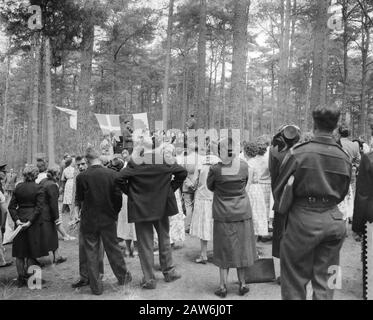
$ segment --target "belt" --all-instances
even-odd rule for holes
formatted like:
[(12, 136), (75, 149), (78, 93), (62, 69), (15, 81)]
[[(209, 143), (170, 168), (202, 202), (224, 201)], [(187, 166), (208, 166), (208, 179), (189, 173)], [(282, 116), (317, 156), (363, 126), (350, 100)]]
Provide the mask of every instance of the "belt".
[(332, 197), (303, 197), (301, 198), (295, 198), (294, 203), (300, 205), (308, 207), (331, 207), (337, 205), (337, 201)]

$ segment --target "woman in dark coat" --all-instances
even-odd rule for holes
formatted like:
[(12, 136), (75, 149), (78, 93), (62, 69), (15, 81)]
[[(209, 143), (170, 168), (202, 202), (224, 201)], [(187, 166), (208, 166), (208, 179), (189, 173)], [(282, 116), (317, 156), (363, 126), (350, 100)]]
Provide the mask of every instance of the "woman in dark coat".
[(46, 251), (41, 244), (41, 215), (44, 198), (43, 188), (35, 183), (37, 177), (39, 172), (37, 168), (33, 166), (28, 166), (23, 170), (24, 182), (17, 185), (9, 204), (8, 209), (13, 220), (17, 226), (22, 226), (21, 232), (17, 235), (13, 241), (12, 256), (16, 258), (16, 263), (18, 275), (17, 284), (19, 287), (27, 285), (27, 275), (25, 261), (27, 259), (36, 259), (48, 255), (48, 251)]
[(232, 139), (228, 138), (219, 143), (219, 155), (221, 162), (211, 167), (207, 179), (207, 186), (214, 193), (212, 210), (214, 222), (213, 231), (213, 242), (214, 262), (220, 269), (220, 288), (214, 293), (218, 296), (223, 297), (227, 296), (227, 279), (229, 268), (236, 268), (239, 281), (239, 295), (244, 295), (249, 292), (249, 288), (245, 283), (245, 269), (253, 265), (256, 258), (255, 238), (252, 217), (251, 209), (248, 196), (245, 189), (248, 181), (248, 166), (246, 162), (237, 158), (233, 152)]
[(44, 193), (44, 201), (42, 209), (41, 220), (41, 242), (42, 250), (48, 252), (53, 252), (53, 263), (59, 264), (65, 262), (67, 259), (59, 255), (58, 250), (58, 237), (57, 226), (59, 222), (59, 211), (58, 207), (59, 189), (57, 182), (57, 177), (59, 172), (59, 168), (51, 168), (47, 170), (47, 178), (41, 181), (39, 185), (43, 187)]

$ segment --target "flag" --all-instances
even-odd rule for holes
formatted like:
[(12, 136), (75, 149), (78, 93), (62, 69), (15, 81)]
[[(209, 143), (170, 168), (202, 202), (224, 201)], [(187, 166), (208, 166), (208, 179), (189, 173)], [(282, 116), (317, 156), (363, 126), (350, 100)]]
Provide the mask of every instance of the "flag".
[(97, 114), (95, 114), (96, 117), (99, 123), (99, 125), (104, 135), (109, 134), (114, 131), (115, 136), (121, 136), (120, 116), (118, 115)]
[(75, 130), (77, 130), (77, 110), (73, 110), (65, 108), (55, 107), (59, 110), (63, 112), (68, 114), (69, 115), (70, 127)]
[(145, 131), (149, 129), (149, 125), (148, 120), (147, 113), (139, 113), (137, 114), (133, 114), (134, 121), (133, 126), (134, 131), (139, 130), (145, 130)]

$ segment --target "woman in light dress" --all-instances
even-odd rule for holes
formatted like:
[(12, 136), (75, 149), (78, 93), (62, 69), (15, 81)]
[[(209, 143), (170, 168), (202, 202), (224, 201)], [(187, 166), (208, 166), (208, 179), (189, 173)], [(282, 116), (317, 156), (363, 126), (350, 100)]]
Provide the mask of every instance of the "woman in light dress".
[(215, 154), (211, 154), (206, 156), (204, 161), (198, 165), (197, 189), (195, 195), (194, 211), (191, 222), (190, 234), (200, 239), (201, 248), (200, 255), (195, 261), (197, 263), (206, 264), (208, 260), (207, 253), (207, 249), (208, 241), (213, 241), (213, 221), (212, 212), (213, 192), (210, 191), (207, 186), (207, 177), (211, 166), (219, 162), (220, 160)]
[[(125, 241), (125, 246), (126, 250), (124, 255), (127, 256), (127, 252), (130, 257), (134, 257), (138, 255), (136, 248), (136, 241), (137, 241), (134, 223), (128, 223), (128, 210), (127, 203), (128, 199), (127, 195), (123, 193), (122, 198), (122, 207), (120, 212), (118, 216), (117, 229), (117, 237), (120, 239)], [(125, 168), (130, 160), (130, 154), (128, 149), (124, 149), (122, 152), (122, 158), (124, 162), (123, 168)]]
[(252, 214), (254, 226), (254, 232), (257, 237), (266, 237), (269, 235), (268, 230), (268, 223), (267, 206), (266, 204), (262, 186), (260, 184), (260, 178), (263, 174), (263, 160), (261, 157), (257, 157), (259, 151), (259, 147), (257, 143), (253, 142), (248, 142), (245, 146), (245, 153), (247, 158), (248, 158), (247, 162), (249, 167), (249, 176), (248, 183), (246, 187), (247, 192), (249, 197), (252, 210)]
[(74, 204), (73, 198), (74, 186), (75, 170), (73, 166), (73, 160), (72, 158), (68, 158), (65, 162), (65, 168), (62, 173), (61, 180), (64, 184), (63, 205), (67, 205), (69, 207), (70, 215), (71, 220), (73, 217), (73, 202)]
[[(183, 212), (182, 206), (181, 195), (180, 189), (175, 191), (175, 196), (178, 208), (178, 214), (173, 216), (169, 217), (170, 225), (170, 239), (171, 245), (175, 248), (182, 246), (185, 239), (185, 216)], [(169, 144), (163, 146), (162, 150), (165, 160), (171, 163), (176, 161), (176, 149), (173, 144)]]

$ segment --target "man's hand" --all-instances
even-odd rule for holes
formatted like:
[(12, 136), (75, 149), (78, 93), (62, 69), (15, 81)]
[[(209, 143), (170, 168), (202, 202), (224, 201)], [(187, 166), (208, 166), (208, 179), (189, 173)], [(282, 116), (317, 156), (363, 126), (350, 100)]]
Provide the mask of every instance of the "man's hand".
[(29, 228), (31, 226), (31, 222), (29, 221), (27, 222), (22, 224), (22, 228), (25, 229)]
[(355, 241), (357, 242), (361, 242), (362, 240), (362, 235), (357, 233), (353, 232), (353, 235), (352, 235)]
[(19, 226), (23, 224), (20, 220), (17, 220), (16, 223), (17, 226)]

